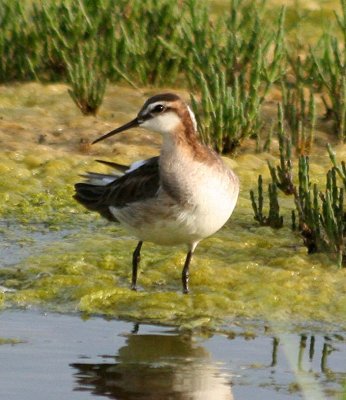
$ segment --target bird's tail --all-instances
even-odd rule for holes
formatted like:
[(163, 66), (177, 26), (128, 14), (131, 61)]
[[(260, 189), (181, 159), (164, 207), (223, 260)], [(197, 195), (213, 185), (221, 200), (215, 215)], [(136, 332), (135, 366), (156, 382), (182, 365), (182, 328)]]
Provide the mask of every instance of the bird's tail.
[(98, 212), (102, 216), (106, 218), (111, 221), (116, 221), (115, 217), (113, 216), (108, 207), (102, 200), (106, 190), (106, 185), (98, 185), (86, 182), (87, 183), (77, 183), (75, 186), (75, 192), (74, 199), (76, 200), (86, 208), (89, 210)]

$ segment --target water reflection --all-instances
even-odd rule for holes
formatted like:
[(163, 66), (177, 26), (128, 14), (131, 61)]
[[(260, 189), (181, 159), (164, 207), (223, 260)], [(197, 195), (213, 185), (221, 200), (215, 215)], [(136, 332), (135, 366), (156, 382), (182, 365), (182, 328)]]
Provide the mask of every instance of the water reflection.
[(271, 398), (274, 390), (276, 399), (285, 399), (288, 395), (292, 399), (298, 399), (303, 395), (310, 400), (329, 398), (330, 393), (338, 393), (346, 374), (340, 362), (340, 350), (345, 348), (344, 337), (336, 336), (280, 334), (276, 336), (260, 336), (251, 340), (241, 336), (236, 336), (231, 339), (217, 335), (207, 340), (197, 339), (193, 335), (166, 333), (155, 334), (151, 332), (141, 333), (136, 325), (126, 339), (125, 344), (114, 351), (115, 355), (103, 355), (89, 361), (85, 359), (71, 365), (75, 371), (76, 391), (88, 391), (95, 395), (105, 396), (111, 399), (157, 399), (188, 400), (202, 399), (225, 400), (253, 398), (254, 390), (261, 391), (260, 398)]
[[(198, 336), (197, 332), (191, 336), (161, 327), (150, 325), (141, 325), (137, 335), (131, 323), (120, 321), (108, 321), (96, 317), (84, 321), (73, 315), (8, 310), (0, 312), (0, 400), (36, 400), (44, 397), (51, 400), (95, 398), (101, 396), (111, 399), (127, 400), (136, 399), (171, 399), (192, 400), (196, 399), (277, 400), (333, 400), (345, 397), (346, 367), (345, 362), (346, 346), (345, 329), (323, 334), (317, 332), (289, 333), (279, 329), (261, 332), (260, 326), (252, 336), (241, 333), (227, 336), (216, 334), (207, 338)], [(6, 344), (6, 338), (16, 338), (22, 340), (18, 345)]]
[[(301, 393), (305, 399), (312, 400), (320, 400), (330, 398), (335, 398), (336, 394), (341, 394), (341, 388), (346, 377), (344, 366), (344, 362), (340, 363), (340, 351), (345, 348), (345, 338), (337, 334), (329, 336), (300, 334), (297, 338), (295, 335), (281, 334), (279, 338), (274, 337), (272, 343), (272, 360), (271, 367), (275, 367), (275, 371), (281, 369), (285, 359), (289, 362), (291, 371), (295, 376), (295, 381), (291, 383), (287, 388)], [(286, 386), (279, 385), (275, 383), (276, 388), (283, 388)], [(329, 365), (333, 365), (332, 369)]]
[(113, 399), (150, 399), (195, 400), (199, 399), (208, 400), (233, 400), (229, 376), (225, 375), (212, 360), (210, 354), (193, 340), (191, 336), (177, 335), (133, 334), (127, 337), (125, 346), (121, 347), (116, 356), (102, 356), (102, 363), (77, 363), (71, 364), (77, 371), (75, 375), (78, 386), (76, 390), (82, 391), (87, 390), (96, 395), (101, 395)]
[[(331, 372), (327, 365), (329, 356), (335, 351), (338, 350), (333, 343), (344, 342), (345, 340), (342, 336), (336, 335), (332, 338), (325, 336), (323, 338), (323, 342), (322, 349), (315, 354), (316, 340), (314, 335), (310, 335), (310, 336), (301, 333), (299, 342), (297, 359), (296, 366), (297, 371), (303, 371), (307, 369), (306, 365), (309, 363), (310, 367), (314, 361), (319, 358), (320, 370), (322, 373), (326, 373)], [(272, 337), (272, 353), (271, 358), (272, 358), (270, 366), (273, 367), (277, 366), (278, 362), (278, 355), (280, 343), (280, 339), (277, 337)], [(309, 343), (308, 350), (307, 354), (307, 344)], [(293, 368), (295, 363), (293, 360)], [(308, 363), (307, 362), (307, 355), (308, 357)]]
[(343, 342), (344, 338), (339, 336), (332, 338), (325, 336), (323, 338), (323, 346), (319, 355), (318, 352), (315, 356), (315, 347), (316, 341), (314, 335), (308, 336), (304, 334), (300, 335), (300, 339), (298, 357), (298, 361), (297, 366), (299, 371), (304, 371), (306, 368), (304, 361), (306, 357), (307, 349), (307, 344), (309, 341), (308, 359), (310, 364), (315, 360), (313, 359), (320, 357), (320, 371), (326, 374), (330, 372), (330, 370), (328, 367), (328, 359), (333, 351), (337, 350), (333, 344), (334, 342), (337, 343), (338, 341)]

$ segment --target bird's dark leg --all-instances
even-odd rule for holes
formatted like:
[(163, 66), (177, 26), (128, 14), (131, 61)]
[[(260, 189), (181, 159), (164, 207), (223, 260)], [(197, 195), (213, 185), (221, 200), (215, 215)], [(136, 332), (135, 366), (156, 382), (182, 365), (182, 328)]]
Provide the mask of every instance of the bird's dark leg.
[(132, 262), (132, 280), (131, 289), (133, 290), (137, 290), (137, 277), (138, 267), (140, 260), (140, 253), (143, 242), (144, 241), (139, 241), (136, 248), (133, 253)]
[(137, 334), (139, 330), (139, 325), (140, 327), (139, 323), (135, 323), (133, 328), (131, 332), (133, 334)]
[(186, 294), (190, 293), (189, 292), (189, 285), (188, 287), (189, 279), (189, 267), (193, 253), (193, 251), (191, 248), (187, 254), (187, 255), (183, 269), (182, 274), (183, 293)]

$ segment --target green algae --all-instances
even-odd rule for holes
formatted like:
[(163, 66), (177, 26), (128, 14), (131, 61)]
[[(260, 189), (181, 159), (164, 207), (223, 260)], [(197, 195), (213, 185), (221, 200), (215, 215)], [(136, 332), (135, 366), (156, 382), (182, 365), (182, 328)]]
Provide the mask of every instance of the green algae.
[[(42, 251), (26, 258), (12, 268), (1, 269), (0, 275), (1, 285), (16, 291), (2, 293), (2, 303), (22, 307), (36, 305), (58, 310), (72, 310), (121, 318), (189, 327), (201, 326), (214, 328), (238, 318), (262, 319), (277, 321), (305, 321), (344, 322), (346, 307), (345, 291), (346, 287), (346, 271), (337, 269), (327, 257), (322, 255), (308, 256), (298, 237), (287, 228), (277, 231), (267, 227), (257, 227), (253, 220), (247, 189), (255, 182), (256, 171), (266, 174), (265, 156), (240, 156), (234, 165), (242, 181), (242, 190), (237, 208), (231, 220), (223, 230), (213, 237), (202, 242), (195, 254), (191, 271), (191, 293), (188, 297), (181, 294), (180, 275), (185, 256), (184, 249), (161, 247), (146, 243), (143, 250), (139, 279), (140, 292), (132, 292), (129, 287), (131, 268), (131, 256), (135, 243), (120, 226), (103, 223), (98, 217), (84, 211), (72, 198), (72, 185), (78, 178), (78, 173), (97, 166), (90, 159), (68, 157), (33, 163), (31, 154), (29, 166), (25, 154), (15, 156), (18, 169), (28, 171), (19, 175), (13, 162), (14, 154), (1, 154), (1, 165), (9, 165), (8, 171), (18, 183), (17, 187), (5, 183), (1, 185), (1, 192), (8, 200), (2, 204), (2, 218), (8, 217), (19, 224), (45, 222), (50, 228), (65, 229), (67, 225), (74, 228), (72, 232), (59, 240), (42, 247)], [(316, 180), (324, 170), (316, 167)], [(55, 174), (51, 163), (60, 172)]]
[[(0, 180), (0, 236), (3, 242), (0, 251), (13, 247), (18, 256), (11, 262), (0, 265), (0, 285), (7, 289), (0, 293), (0, 307), (24, 307), (37, 306), (57, 311), (72, 311), (179, 326), (191, 329), (198, 327), (216, 328), (223, 327), (227, 330), (238, 319), (260, 319), (274, 323), (295, 321), (306, 323), (345, 324), (346, 304), (346, 269), (337, 269), (335, 261), (324, 254), (307, 255), (299, 236), (289, 229), (292, 199), (283, 196), (280, 200), (286, 226), (279, 230), (258, 226), (254, 220), (248, 191), (256, 186), (258, 174), (263, 174), (264, 183), (269, 181), (267, 161), (277, 159), (271, 154), (240, 154), (231, 163), (241, 180), (241, 192), (236, 209), (231, 219), (219, 233), (203, 241), (197, 249), (191, 267), (191, 295), (181, 295), (181, 271), (185, 256), (185, 249), (161, 247), (148, 243), (144, 244), (139, 275), (139, 292), (129, 290), (131, 275), (131, 259), (136, 243), (119, 225), (107, 223), (96, 215), (87, 211), (73, 200), (73, 185), (81, 179), (78, 175), (90, 170), (102, 172), (108, 171), (107, 167), (94, 162), (94, 158), (103, 158), (98, 152), (107, 154), (105, 158), (125, 163), (157, 153), (159, 141), (157, 136), (135, 131), (108, 144), (93, 147), (89, 155), (75, 149), (81, 129), (100, 131), (116, 125), (115, 121), (105, 129), (100, 120), (83, 119), (69, 108), (68, 95), (63, 95), (61, 86), (46, 87), (35, 84), (8, 89), (8, 100), (0, 98), (0, 106), (8, 102), (8, 112), (3, 111), (5, 119), (0, 122), (17, 133), (24, 131), (29, 141), (24, 146), (20, 139), (0, 152), (0, 172), (4, 178)], [(47, 110), (41, 116), (42, 130), (48, 134), (46, 145), (37, 145), (34, 133), (36, 126), (30, 130), (31, 116), (23, 111), (20, 130), (11, 119), (15, 115), (14, 94), (34, 90), (40, 94), (40, 103), (29, 111), (40, 113), (45, 102)], [(324, 186), (325, 172), (331, 166), (325, 149), (316, 148), (310, 167), (313, 182)], [(128, 120), (142, 100), (134, 91), (124, 90), (122, 109), (116, 118), (119, 123)], [(107, 119), (113, 106), (117, 110), (118, 104), (106, 96), (106, 109), (100, 113)], [(336, 151), (340, 160), (346, 157), (346, 146), (339, 146)], [(61, 126), (62, 134), (56, 135), (56, 126)], [(110, 88), (112, 94), (124, 89)], [(57, 141), (49, 146), (51, 138)]]
[(0, 337), (0, 346), (3, 345), (15, 345), (24, 343), (24, 341), (20, 340), (21, 339), (9, 338), (4, 338)]
[[(13, 219), (23, 224), (45, 224), (51, 226), (65, 225), (74, 221), (78, 216), (77, 205), (72, 202), (73, 184), (71, 173), (76, 167), (77, 159), (73, 158), (54, 159), (52, 154), (51, 159), (41, 158), (38, 150), (36, 154), (21, 154), (18, 152), (5, 152), (0, 154), (0, 172), (7, 178), (0, 181), (0, 217), (9, 220)], [(79, 160), (79, 164), (83, 164)]]
[[(41, 253), (27, 258), (14, 268), (1, 269), (0, 279), (2, 285), (16, 290), (4, 294), (6, 303), (17, 307), (36, 305), (64, 311), (72, 310), (121, 318), (187, 327), (202, 326), (212, 328), (227, 324), (238, 318), (256, 319), (260, 318), (271, 321), (319, 321), (343, 323), (346, 307), (345, 291), (346, 271), (337, 269), (328, 258), (320, 255), (308, 256), (303, 248), (299, 248), (298, 239), (287, 229), (276, 232), (270, 228), (253, 228), (244, 228), (236, 213), (233, 220), (222, 232), (203, 242), (199, 247), (194, 258), (191, 271), (191, 295), (182, 295), (180, 276), (185, 256), (184, 249), (159, 247), (148, 243), (144, 246), (139, 277), (140, 292), (132, 292), (129, 287), (131, 271), (131, 254), (136, 243), (120, 227), (100, 226), (97, 233), (93, 226), (80, 224), (81, 233), (73, 233), (62, 239), (43, 248)], [(299, 251), (291, 246), (293, 239)]]

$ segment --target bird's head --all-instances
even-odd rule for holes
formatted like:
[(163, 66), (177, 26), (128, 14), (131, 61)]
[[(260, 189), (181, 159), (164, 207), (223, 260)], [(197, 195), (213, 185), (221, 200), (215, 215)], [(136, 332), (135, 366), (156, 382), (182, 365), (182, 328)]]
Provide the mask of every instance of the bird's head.
[(151, 97), (146, 101), (136, 117), (131, 121), (102, 136), (94, 141), (93, 144), (131, 128), (138, 127), (142, 127), (163, 134), (171, 134), (180, 127), (183, 126), (190, 130), (196, 131), (196, 121), (193, 113), (189, 107), (178, 95), (170, 93), (163, 94), (159, 94)]

